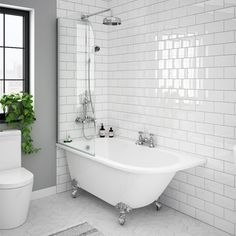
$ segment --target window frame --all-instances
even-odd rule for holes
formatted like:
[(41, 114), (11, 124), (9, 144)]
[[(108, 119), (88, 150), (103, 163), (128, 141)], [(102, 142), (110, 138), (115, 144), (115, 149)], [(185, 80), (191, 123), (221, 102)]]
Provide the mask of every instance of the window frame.
[[(23, 80), (22, 78), (23, 84), (23, 92), (31, 93), (30, 92), (30, 11), (29, 11), (18, 9), (3, 7), (0, 6), (0, 13), (3, 14), (3, 46), (0, 46), (3, 50), (3, 79), (4, 93), (5, 91), (5, 80), (6, 82), (5, 73), (5, 52), (6, 48), (7, 48), (23, 49)], [(11, 15), (22, 16), (23, 18), (23, 44), (22, 48), (20, 47), (5, 46), (5, 16), (6, 14)], [(0, 123), (4, 123), (5, 118), (5, 114), (4, 113), (0, 113)]]

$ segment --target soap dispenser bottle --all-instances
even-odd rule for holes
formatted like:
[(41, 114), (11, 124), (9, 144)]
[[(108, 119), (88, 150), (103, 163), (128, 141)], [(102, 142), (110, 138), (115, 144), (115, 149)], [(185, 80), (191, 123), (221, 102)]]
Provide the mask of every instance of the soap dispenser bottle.
[(114, 132), (112, 128), (113, 127), (110, 127), (109, 132), (109, 138), (113, 138), (114, 136)]
[(101, 123), (101, 127), (99, 131), (99, 134), (100, 138), (104, 138), (105, 136), (105, 129), (103, 123)]

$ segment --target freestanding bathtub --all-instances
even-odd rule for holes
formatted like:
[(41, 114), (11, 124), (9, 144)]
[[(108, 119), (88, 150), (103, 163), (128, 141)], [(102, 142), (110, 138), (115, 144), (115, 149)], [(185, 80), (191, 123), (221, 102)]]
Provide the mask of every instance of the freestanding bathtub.
[[(96, 138), (95, 145), (96, 155), (92, 156), (76, 149), (78, 147), (83, 150), (88, 149), (88, 144), (80, 140), (75, 140), (71, 143), (67, 145), (58, 145), (66, 151), (67, 158), (70, 174), (74, 184), (73, 197), (77, 196), (75, 190), (77, 186), (85, 190), (112, 205), (117, 207), (120, 211), (119, 224), (125, 224), (125, 213), (129, 212), (131, 209), (145, 206), (153, 202), (158, 199), (172, 179), (177, 171), (178, 171), (205, 164), (205, 159), (202, 157), (157, 147), (158, 148), (152, 148), (136, 145), (132, 142), (118, 138)], [(159, 204), (156, 203), (157, 209), (159, 209)]]

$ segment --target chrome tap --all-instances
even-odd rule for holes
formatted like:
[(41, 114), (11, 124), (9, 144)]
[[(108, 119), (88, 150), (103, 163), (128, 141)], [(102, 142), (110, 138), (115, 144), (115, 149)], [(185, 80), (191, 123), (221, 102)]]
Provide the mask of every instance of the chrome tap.
[(154, 148), (155, 146), (153, 136), (154, 138), (154, 134), (150, 133), (149, 136), (150, 134), (149, 142), (149, 146), (150, 148)]
[(145, 145), (151, 147), (149, 148), (153, 148), (155, 147), (154, 140), (154, 134), (150, 133), (149, 136), (149, 138), (145, 136), (143, 136), (144, 132), (140, 131), (139, 132), (139, 136), (137, 141), (136, 142), (137, 145)]
[(136, 144), (141, 145), (143, 145), (143, 132), (141, 131), (137, 132), (139, 133), (139, 136), (137, 142), (136, 140)]

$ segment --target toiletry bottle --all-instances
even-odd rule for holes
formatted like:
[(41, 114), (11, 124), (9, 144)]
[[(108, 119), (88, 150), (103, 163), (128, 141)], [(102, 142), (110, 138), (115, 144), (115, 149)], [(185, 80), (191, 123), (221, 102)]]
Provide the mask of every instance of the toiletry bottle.
[(101, 127), (99, 131), (99, 134), (100, 138), (104, 138), (105, 136), (105, 129), (103, 123), (101, 123)]
[(110, 127), (109, 132), (109, 138), (113, 138), (114, 137), (114, 133), (112, 127)]
[(71, 137), (69, 136), (71, 135), (69, 135), (65, 138), (64, 143), (71, 143), (72, 141)]

